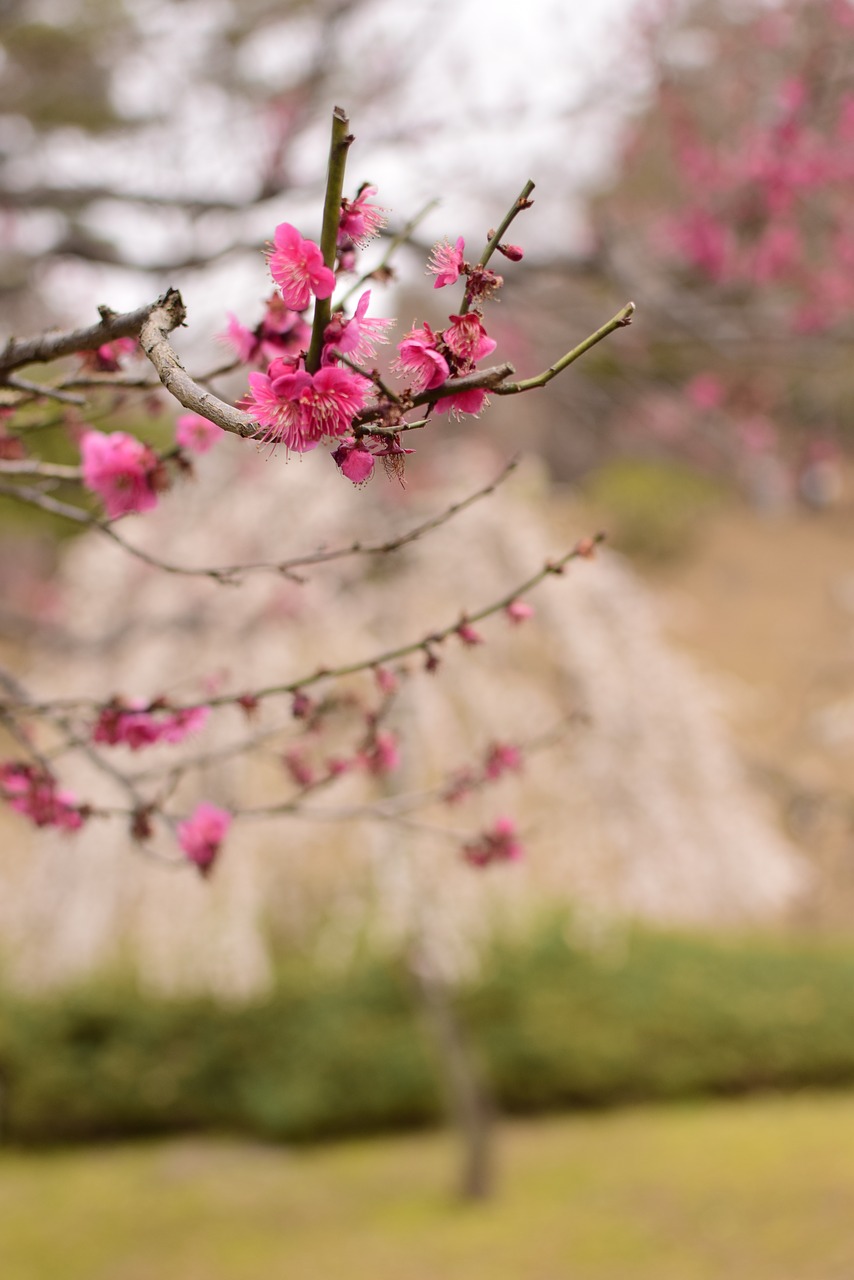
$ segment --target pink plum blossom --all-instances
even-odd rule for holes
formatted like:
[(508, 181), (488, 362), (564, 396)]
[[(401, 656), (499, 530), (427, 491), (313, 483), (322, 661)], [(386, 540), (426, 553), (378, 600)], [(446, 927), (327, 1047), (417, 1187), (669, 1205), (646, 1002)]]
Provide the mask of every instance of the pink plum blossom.
[(333, 271), (325, 265), (320, 248), (315, 242), (302, 238), (296, 228), (290, 224), (282, 223), (276, 229), (274, 236), (274, 246), (268, 258), (271, 273), (282, 293), (283, 300), (288, 308), (300, 312), (307, 308), (312, 295), (321, 299), (329, 298), (334, 290), (335, 280)]
[(203, 876), (207, 876), (210, 872), (224, 840), (232, 823), (232, 814), (208, 802), (200, 802), (189, 819), (178, 823), (177, 832), (179, 845), (188, 859), (196, 865)]
[(394, 320), (365, 316), (372, 295), (369, 290), (361, 295), (352, 318), (346, 320), (342, 313), (336, 312), (324, 332), (325, 350), (323, 363), (327, 363), (327, 351), (330, 363), (337, 353), (349, 355), (356, 363), (374, 359), (376, 355), (376, 345), (387, 341), (387, 330), (394, 325)]
[(250, 394), (240, 403), (248, 410), (254, 413), (263, 429), (260, 438), (266, 442), (284, 444), (287, 449), (297, 452), (312, 450), (324, 437), (341, 437), (347, 433), (354, 418), (364, 407), (372, 386), (369, 380), (349, 370), (330, 366), (322, 367), (314, 376), (303, 370), (291, 370), (280, 374), (274, 362), (267, 374), (253, 373), (249, 374)]
[(376, 460), (374, 454), (359, 444), (352, 437), (346, 440), (332, 453), (332, 457), (344, 476), (357, 486), (366, 483), (373, 473)]
[(482, 388), (472, 388), (466, 391), (458, 392), (442, 397), (435, 402), (435, 410), (437, 414), (449, 413), (457, 419), (462, 414), (478, 415), (488, 403), (487, 392)]
[(218, 335), (219, 339), (232, 347), (240, 362), (246, 364), (262, 360), (269, 361), (282, 356), (295, 356), (308, 347), (312, 331), (298, 312), (289, 309), (278, 292), (274, 291), (267, 300), (265, 313), (259, 325), (252, 330), (243, 325), (233, 313), (228, 313), (228, 322), (226, 330)]
[(159, 465), (157, 457), (149, 447), (128, 434), (121, 432), (106, 434), (90, 429), (81, 438), (82, 479), (85, 486), (97, 494), (103, 502), (109, 519), (115, 519), (125, 514), (150, 510), (157, 504), (155, 473)]
[(494, 351), (497, 345), (495, 341), (488, 337), (479, 315), (475, 312), (470, 312), (464, 315), (455, 315), (450, 317), (452, 323), (442, 334), (443, 340), (451, 352), (461, 361), (465, 371)]
[(361, 188), (354, 201), (342, 199), (338, 236), (338, 244), (345, 247), (351, 242), (363, 246), (378, 233), (387, 221), (385, 210), (369, 202), (369, 197), (377, 194), (377, 187), (366, 185)]
[(428, 272), (435, 274), (434, 288), (439, 288), (455, 283), (458, 279), (464, 267), (464, 251), (465, 243), (463, 237), (459, 237), (453, 248), (448, 241), (440, 242), (434, 246), (427, 268)]
[(227, 343), (231, 346), (241, 363), (250, 363), (258, 356), (261, 345), (255, 331), (249, 329), (241, 323), (234, 313), (228, 311), (226, 331), (218, 335), (220, 340)]
[(399, 373), (410, 380), (410, 388), (416, 394), (433, 389), (443, 384), (450, 377), (450, 368), (445, 358), (437, 349), (437, 338), (428, 323), (422, 328), (413, 328), (398, 345), (399, 356), (394, 366)]
[(178, 417), (176, 428), (176, 441), (181, 447), (199, 454), (207, 453), (222, 435), (221, 429), (207, 419), (198, 414), (190, 413)]

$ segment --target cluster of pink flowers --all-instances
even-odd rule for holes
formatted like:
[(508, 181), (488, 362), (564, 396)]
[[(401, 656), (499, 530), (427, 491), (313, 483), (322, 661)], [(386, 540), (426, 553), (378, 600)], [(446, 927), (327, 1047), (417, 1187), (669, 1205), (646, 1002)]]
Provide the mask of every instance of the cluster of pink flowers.
[(56, 779), (47, 771), (35, 765), (22, 762), (7, 762), (0, 765), (0, 793), (13, 810), (27, 817), (38, 827), (54, 826), (65, 831), (77, 831), (89, 815), (90, 811), (87, 806), (81, 805), (71, 792), (58, 789)]
[(92, 732), (92, 741), (107, 745), (126, 745), (133, 751), (162, 742), (174, 745), (181, 742), (190, 734), (202, 730), (210, 713), (209, 707), (203, 706), (173, 710), (164, 702), (149, 705), (142, 703), (128, 705), (114, 698), (101, 712)]
[[(395, 363), (396, 371), (407, 380), (409, 391), (417, 396), (440, 387), (448, 380), (474, 372), (478, 363), (495, 351), (496, 343), (485, 330), (480, 309), (482, 304), (502, 283), (502, 278), (483, 266), (472, 266), (464, 260), (464, 239), (460, 237), (452, 248), (447, 241), (434, 246), (428, 268), (436, 277), (433, 287), (440, 288), (454, 283), (462, 276), (466, 277), (465, 305), (460, 314), (450, 315), (448, 327), (440, 333), (435, 333), (429, 324), (411, 329), (398, 346), (398, 357)], [(449, 413), (458, 418), (462, 414), (478, 415), (488, 402), (484, 388), (474, 388), (437, 398), (434, 405), (435, 413)]]
[[(663, 220), (659, 228), (667, 247), (714, 285), (780, 286), (789, 303), (794, 331), (822, 330), (849, 318), (854, 301), (854, 239), (850, 211), (850, 193), (854, 172), (854, 95), (844, 82), (815, 76), (809, 61), (823, 41), (839, 46), (837, 57), (851, 56), (851, 5), (842, 3), (804, 4), (800, 24), (793, 16), (789, 28), (777, 27), (769, 44), (764, 18), (737, 37), (746, 49), (764, 43), (775, 51), (770, 96), (768, 78), (756, 75), (753, 82), (762, 89), (762, 100), (746, 100), (747, 89), (738, 96), (738, 116), (728, 121), (716, 120), (713, 140), (708, 140), (678, 99), (663, 101), (664, 118), (669, 121), (685, 187), (684, 210)], [(808, 21), (818, 42), (809, 56), (804, 38)]]
[[(503, 283), (488, 267), (466, 263), (464, 239), (435, 246), (428, 269), (435, 274), (437, 289), (466, 278), (464, 304), (442, 332), (434, 332), (428, 324), (411, 329), (400, 342), (394, 368), (408, 383), (401, 397), (388, 392), (376, 375), (362, 366), (375, 358), (377, 345), (386, 341), (391, 320), (368, 316), (370, 290), (362, 293), (351, 316), (341, 308), (333, 311), (323, 330), (319, 360), (315, 349), (310, 368), (306, 360), (310, 331), (302, 317), (313, 299), (328, 300), (334, 291), (337, 273), (353, 270), (356, 248), (378, 233), (385, 220), (384, 211), (370, 201), (376, 188), (363, 186), (354, 200), (342, 200), (334, 264), (324, 260), (320, 246), (288, 223), (278, 225), (268, 257), (270, 271), (280, 293), (280, 302), (268, 304), (266, 320), (254, 332), (246, 329), (232, 316), (226, 336), (243, 361), (266, 360), (266, 369), (249, 373), (249, 392), (239, 403), (259, 424), (258, 439), (302, 454), (329, 440), (336, 446), (331, 455), (345, 477), (358, 485), (367, 482), (380, 458), (389, 473), (400, 476), (407, 451), (400, 443), (398, 429), (414, 399), (440, 388), (449, 380), (472, 373), (497, 345), (483, 327), (481, 304)], [(431, 410), (439, 414), (478, 414), (487, 402), (486, 391), (477, 387), (443, 396), (430, 397)], [(507, 257), (517, 260), (523, 253), (517, 246), (501, 245)]]
[(177, 827), (177, 836), (180, 847), (188, 859), (197, 866), (203, 876), (209, 875), (232, 822), (232, 814), (208, 802), (201, 802), (189, 818), (179, 823)]
[[(335, 311), (325, 328), (319, 369), (306, 368), (306, 349), (312, 332), (301, 316), (313, 299), (329, 299), (336, 283), (335, 270), (324, 262), (320, 247), (287, 222), (277, 226), (268, 262), (281, 296), (278, 329), (288, 340), (278, 351), (270, 339), (277, 326), (270, 323), (252, 335), (232, 319), (227, 336), (246, 361), (260, 356), (269, 360), (266, 371), (249, 373), (250, 390), (240, 403), (260, 423), (259, 440), (282, 446), (292, 452), (307, 452), (326, 440), (347, 442), (343, 456), (337, 460), (347, 476), (359, 484), (368, 478), (373, 468), (372, 451), (349, 445), (354, 421), (366, 407), (373, 389), (371, 380), (348, 365), (373, 358), (377, 343), (385, 341), (391, 321), (367, 316), (371, 292), (363, 292), (351, 317)], [(337, 269), (348, 269), (355, 243), (377, 233), (384, 216), (368, 200), (374, 189), (364, 187), (354, 201), (343, 200), (339, 227)], [(272, 303), (268, 305), (268, 317), (276, 312)]]
[(116, 519), (126, 514), (151, 510), (157, 503), (158, 493), (166, 484), (165, 473), (154, 451), (137, 439), (123, 432), (104, 433), (91, 429), (85, 432), (80, 442), (83, 484), (99, 496), (104, 505), (109, 519)]
[(514, 821), (506, 815), (497, 819), (493, 826), (482, 834), (475, 840), (463, 846), (463, 857), (469, 864), (481, 868), (495, 862), (519, 860), (523, 855), (523, 847), (519, 839)]
[(350, 370), (329, 364), (312, 374), (292, 361), (281, 358), (272, 362), (266, 374), (255, 372), (249, 374), (250, 394), (240, 403), (256, 417), (262, 428), (260, 439), (264, 442), (284, 445), (289, 451), (304, 452), (314, 449), (323, 439), (343, 437), (349, 433), (353, 419), (365, 406), (371, 387), (369, 379)]

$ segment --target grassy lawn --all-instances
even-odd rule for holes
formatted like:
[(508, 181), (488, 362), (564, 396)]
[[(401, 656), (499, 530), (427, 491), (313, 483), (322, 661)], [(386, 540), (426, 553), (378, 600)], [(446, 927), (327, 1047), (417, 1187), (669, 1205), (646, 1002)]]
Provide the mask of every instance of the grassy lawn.
[(0, 1154), (0, 1276), (7, 1280), (312, 1280), (342, 1277), (348, 1280), (560, 1280), (846, 1280), (854, 1275), (854, 1099), (841, 1095), (813, 1095), (618, 1112), (505, 1125), (500, 1134), (501, 1188), (494, 1202), (469, 1208), (455, 1204), (448, 1195), (455, 1153), (447, 1136), (433, 1135), (356, 1142), (298, 1151), (208, 1139), (193, 1139), (47, 1153)]

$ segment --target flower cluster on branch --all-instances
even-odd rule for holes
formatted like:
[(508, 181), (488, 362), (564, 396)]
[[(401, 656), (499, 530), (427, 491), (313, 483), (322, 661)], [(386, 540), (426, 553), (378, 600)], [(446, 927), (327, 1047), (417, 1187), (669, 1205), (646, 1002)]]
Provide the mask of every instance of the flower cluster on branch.
[[(0, 449), (0, 492), (103, 533), (158, 571), (205, 575), (233, 585), (252, 569), (276, 571), (301, 582), (298, 571), (344, 556), (389, 554), (434, 530), (495, 487), (495, 483), (394, 539), (368, 546), (359, 542), (265, 563), (194, 568), (166, 562), (127, 543), (112, 523), (154, 510), (163, 491), (192, 472), (193, 456), (207, 453), (223, 430), (291, 454), (326, 447), (344, 477), (359, 486), (370, 479), (378, 459), (400, 481), (411, 449), (402, 443), (403, 434), (429, 426), (434, 415), (475, 416), (487, 406), (489, 390), (514, 395), (543, 385), (601, 339), (631, 321), (632, 303), (539, 376), (511, 384), (512, 366), (481, 367), (497, 348), (484, 322), (484, 305), (503, 283), (488, 264), (496, 250), (515, 263), (523, 250), (502, 240), (512, 220), (531, 205), (532, 183), (527, 183), (476, 261), (467, 259), (463, 237), (435, 246), (427, 267), (438, 290), (462, 283), (462, 296), (441, 330), (422, 322), (400, 337), (390, 376), (399, 380), (393, 388), (372, 364), (394, 321), (370, 315), (370, 272), (340, 292), (339, 285), (358, 272), (359, 254), (381, 228), (386, 214), (373, 200), (375, 188), (363, 184), (352, 199), (344, 195), (344, 164), (352, 140), (344, 113), (335, 109), (321, 238), (315, 242), (287, 221), (276, 226), (267, 259), (275, 288), (253, 330), (229, 312), (223, 337), (246, 374), (249, 389), (235, 406), (209, 390), (213, 376), (196, 380), (186, 372), (169, 339), (186, 318), (182, 298), (173, 289), (152, 304), (121, 317), (103, 307), (99, 324), (73, 333), (9, 342), (0, 354), (0, 380), (10, 393), (1, 439), (16, 445)], [(21, 746), (21, 757), (0, 762), (0, 799), (37, 826), (75, 831), (94, 818), (123, 818), (137, 846), (147, 850), (162, 828), (172, 835), (179, 858), (209, 876), (235, 818), (299, 812), (309, 796), (351, 774), (377, 779), (396, 772), (401, 762), (401, 741), (387, 719), (415, 657), (430, 676), (440, 668), (442, 645), (457, 639), (467, 649), (484, 644), (481, 622), (502, 612), (514, 628), (534, 615), (524, 596), (577, 558), (591, 555), (598, 539), (585, 539), (561, 557), (548, 561), (497, 598), (367, 656), (256, 687), (181, 702), (161, 693), (150, 700), (109, 691), (102, 698), (40, 700), (0, 671), (0, 720)], [(128, 379), (123, 363), (143, 354), (162, 385), (185, 411), (176, 418), (174, 445), (159, 448), (81, 412), (75, 397), (73, 412), (61, 400), (83, 387), (123, 398), (135, 385), (144, 395), (150, 388), (145, 379)], [(169, 801), (181, 781), (199, 774), (212, 759), (265, 753), (276, 758), (286, 791), (267, 807), (227, 810), (205, 798), (189, 815), (173, 812)], [(437, 787), (397, 808), (374, 804), (376, 816), (391, 820), (420, 803), (453, 803), (523, 766), (523, 745), (492, 742), (481, 765), (451, 774)], [(58, 399), (67, 431), (80, 450), (78, 467), (41, 458), (34, 442), (32, 408)], [(118, 806), (80, 800), (60, 784), (59, 768), (77, 752), (124, 790), (127, 802)], [(459, 839), (463, 858), (475, 866), (516, 859), (522, 850), (513, 820), (504, 816), (478, 835)], [(237, 708), (247, 727), (242, 738), (218, 752), (205, 751), (201, 740), (212, 715)], [(33, 364), (49, 365), (76, 353), (81, 369), (58, 382), (24, 383), (17, 371)], [(271, 727), (254, 725), (263, 705), (287, 699), (289, 716)], [(355, 691), (345, 683), (353, 676), (371, 676), (373, 689)], [(122, 751), (156, 760), (139, 768), (122, 763)], [(105, 517), (92, 514), (86, 491), (102, 503)], [(184, 743), (185, 753), (175, 760), (169, 750)]]

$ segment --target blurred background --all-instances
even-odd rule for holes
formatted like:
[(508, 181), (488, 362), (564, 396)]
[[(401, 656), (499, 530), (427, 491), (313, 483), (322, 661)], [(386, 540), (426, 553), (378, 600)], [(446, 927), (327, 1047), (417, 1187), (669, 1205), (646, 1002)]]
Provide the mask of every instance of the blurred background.
[[(228, 438), (133, 536), (140, 547), (206, 564), (247, 560), (401, 530), (487, 483), (517, 451), (524, 461), (497, 493), (378, 571), (328, 569), (302, 587), (258, 580), (237, 592), (163, 578), (108, 545), (0, 499), (0, 658), (45, 696), (117, 690), (139, 697), (249, 670), (259, 679), (419, 633), (437, 617), (494, 594), (579, 537), (604, 528), (610, 549), (542, 590), (533, 623), (444, 663), (441, 682), (409, 681), (398, 711), (406, 789), (428, 785), (496, 740), (521, 741), (564, 724), (559, 739), (465, 814), (474, 826), (503, 805), (521, 817), (527, 861), (477, 876), (441, 838), (362, 822), (241, 826), (210, 883), (143, 862), (115, 828), (33, 838), (13, 814), (0, 813), (0, 1264), (5, 1277), (250, 1277), (267, 1267), (379, 1276), (664, 1277), (839, 1277), (854, 1269), (854, 1111), (848, 1090), (854, 1078), (854, 729), (851, 313), (854, 300), (854, 7), (849, 0), (603, 0), (587, 9), (554, 2), (287, 0), (8, 0), (0, 12), (0, 281), (6, 334), (88, 323), (102, 302), (121, 311), (179, 286), (190, 316), (178, 345), (190, 369), (215, 367), (229, 310), (251, 328), (270, 288), (262, 246), (284, 219), (317, 237), (331, 105), (345, 106), (354, 132), (347, 185), (376, 184), (392, 235), (423, 211), (411, 239), (372, 284), (372, 314), (443, 324), (445, 300), (423, 275), (431, 244), (462, 235), (472, 256), (530, 176), (536, 204), (513, 224), (524, 261), (503, 264), (504, 287), (485, 324), (522, 378), (540, 371), (633, 299), (637, 318), (543, 390), (496, 403), (480, 420), (435, 431), (410, 461), (407, 486), (346, 493), (314, 454), (285, 467)], [(95, 403), (101, 425), (164, 440), (176, 410), (155, 393)], [(202, 781), (235, 806), (276, 795), (277, 772), (219, 765)], [(487, 1200), (467, 1217), (451, 1204), (450, 1189)], [(218, 385), (229, 399), (246, 389), (240, 374)], [(63, 429), (44, 448), (69, 458)]]

